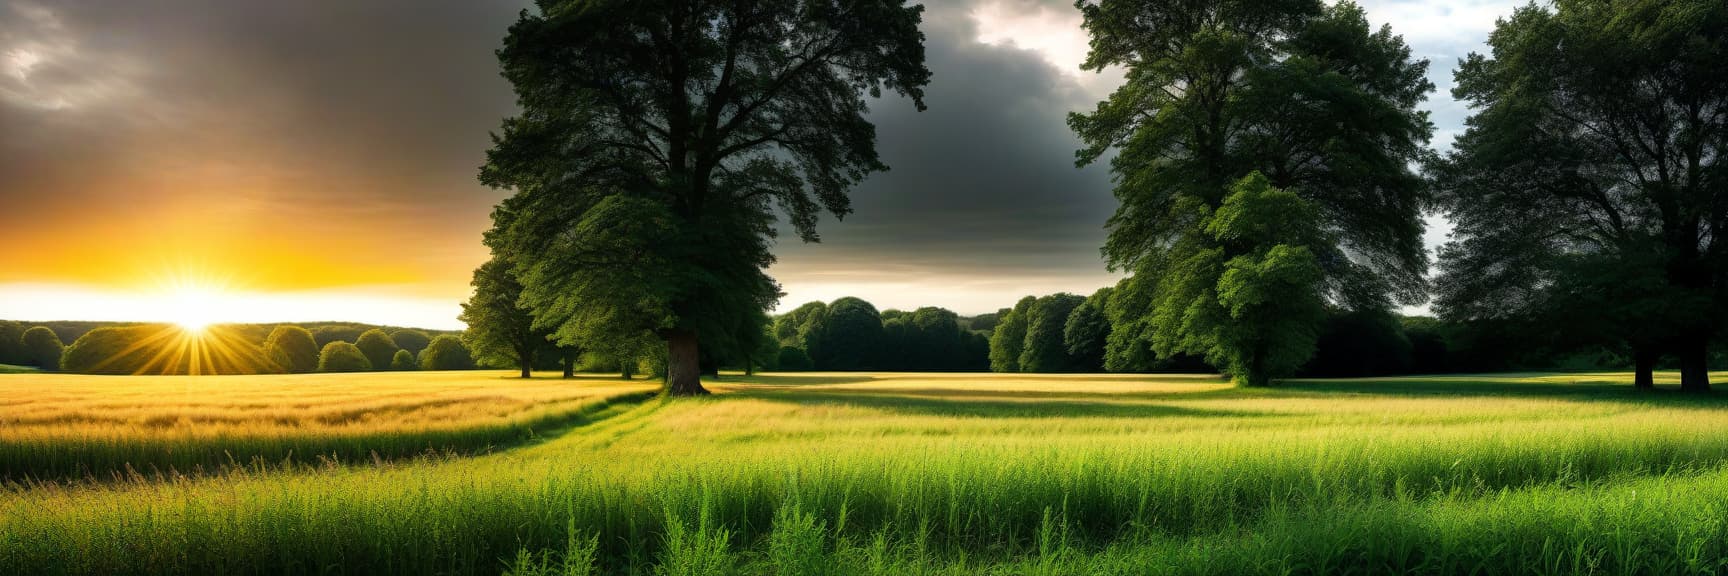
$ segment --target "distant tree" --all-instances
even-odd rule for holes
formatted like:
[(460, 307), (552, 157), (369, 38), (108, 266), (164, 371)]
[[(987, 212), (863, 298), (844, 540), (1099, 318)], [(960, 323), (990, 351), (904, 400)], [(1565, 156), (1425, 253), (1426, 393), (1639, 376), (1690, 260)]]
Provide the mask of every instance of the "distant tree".
[[(1119, 207), (1109, 222), (1104, 254), (1111, 269), (1132, 272), (1117, 291), (1144, 308), (1123, 311), (1108, 363), (1138, 365), (1137, 348), (1147, 341), (1165, 359), (1180, 351), (1207, 349), (1216, 360), (1229, 359), (1252, 383), (1279, 372), (1303, 346), (1294, 346), (1321, 321), (1301, 292), (1301, 325), (1267, 315), (1278, 302), (1262, 290), (1278, 284), (1304, 284), (1316, 264), (1323, 296), (1346, 310), (1387, 309), (1395, 302), (1414, 305), (1425, 299), (1422, 209), (1429, 199), (1424, 180), (1410, 169), (1424, 157), (1433, 126), (1418, 106), (1434, 86), (1425, 79), (1427, 61), (1411, 60), (1409, 47), (1387, 28), (1372, 29), (1359, 5), (1311, 0), (1172, 2), (1161, 0), (1085, 0), (1078, 3), (1092, 44), (1084, 68), (1128, 67), (1127, 82), (1090, 113), (1072, 114), (1068, 122), (1085, 144), (1078, 156), (1083, 165), (1109, 156)], [(1240, 179), (1254, 172), (1312, 207), (1302, 214), (1315, 220), (1301, 225), (1335, 234), (1270, 252), (1220, 239), (1209, 227)], [(1217, 329), (1253, 326), (1286, 332), (1258, 341), (1252, 333)], [(1267, 372), (1252, 363), (1271, 360), (1280, 367)], [(1269, 347), (1252, 354), (1236, 345)]]
[(266, 353), (280, 364), (285, 371), (293, 373), (307, 373), (317, 371), (321, 349), (317, 345), (312, 334), (303, 327), (292, 325), (280, 325), (273, 329), (265, 341), (263, 346)]
[(422, 370), (466, 370), (473, 369), (475, 365), (469, 350), (465, 347), (459, 337), (446, 334), (434, 337), (419, 357), (419, 365)]
[(836, 300), (828, 305), (815, 342), (811, 344), (812, 357), (817, 369), (849, 371), (872, 368), (879, 355), (882, 336), (882, 323), (878, 312), (872, 304), (856, 297), (845, 297)]
[(1366, 377), (1409, 373), (1412, 368), (1412, 344), (1397, 316), (1385, 311), (1363, 311), (1359, 312), (1331, 311), (1326, 319), (1316, 344), (1316, 353), (1302, 369), (1303, 374), (1316, 377)]
[(1020, 360), (1024, 347), (1028, 324), (1028, 314), (1037, 297), (1027, 296), (1018, 301), (1014, 308), (1002, 314), (990, 340), (990, 370), (997, 372), (1021, 372)]
[(21, 365), (30, 364), (22, 343), (23, 325), (19, 323), (10, 321), (0, 321), (0, 364)]
[(325, 325), (315, 327), (310, 330), (317, 345), (321, 349), (331, 342), (340, 341), (352, 343), (356, 342), (361, 334), (366, 328), (348, 325)]
[(416, 361), (415, 354), (406, 349), (399, 349), (394, 354), (389, 365), (389, 369), (393, 371), (411, 371), (419, 369)]
[(1075, 362), (1068, 352), (1064, 334), (1067, 321), (1072, 312), (1084, 302), (1084, 298), (1073, 294), (1060, 293), (1036, 299), (1027, 314), (1027, 328), (1019, 364), (1020, 372), (1048, 373), (1069, 372), (1075, 370)]
[(65, 350), (62, 356), (62, 369), (69, 372), (88, 374), (128, 375), (145, 373), (150, 360), (160, 352), (159, 347), (147, 346), (151, 338), (161, 333), (161, 326), (114, 326), (98, 328), (84, 334)]
[(23, 332), (20, 340), (28, 361), (30, 365), (38, 367), (46, 371), (56, 371), (60, 369), (61, 357), (65, 346), (53, 330), (44, 326), (35, 326)]
[(505, 76), (514, 88), (523, 113), (506, 121), (481, 176), (488, 186), (515, 189), (513, 253), (536, 255), (515, 262), (530, 309), (569, 310), (560, 335), (587, 341), (604, 317), (607, 330), (650, 330), (667, 342), (667, 389), (676, 396), (706, 393), (699, 381), (699, 340), (708, 333), (735, 335), (744, 309), (771, 309), (780, 292), (762, 270), (774, 260), (769, 248), (776, 204), (804, 241), (816, 241), (817, 216), (823, 209), (839, 217), (851, 212), (846, 191), (871, 172), (887, 169), (876, 154), (874, 127), (863, 117), (869, 102), (885, 88), (909, 97), (919, 109), (930, 74), (924, 65), (920, 6), (905, 6), (903, 0), (860, 2), (609, 2), (541, 0), (537, 12), (524, 12), (498, 52)]
[(813, 364), (807, 354), (800, 348), (789, 346), (784, 346), (780, 349), (778, 361), (779, 369), (783, 371), (807, 371), (813, 369)]
[(813, 336), (821, 331), (821, 324), (827, 313), (827, 304), (819, 301), (807, 303), (776, 318), (774, 324), (774, 334), (782, 346), (806, 348), (817, 339)]
[(339, 341), (335, 341), (324, 346), (320, 353), (319, 372), (359, 372), (372, 370), (373, 366), (365, 354), (355, 344)]
[(1450, 362), (1445, 327), (1438, 319), (1426, 316), (1407, 316), (1400, 319), (1401, 326), (1411, 348), (1411, 372), (1417, 374), (1434, 374), (1450, 371)]
[(1448, 157), (1433, 164), (1440, 200), (1458, 228), (1441, 254), (1436, 311), (1453, 325), (1492, 332), (1519, 324), (1544, 326), (1559, 348), (1578, 346), (1582, 338), (1632, 348), (1638, 387), (1653, 387), (1653, 369), (1665, 350), (1679, 359), (1682, 390), (1709, 390), (1708, 345), (1722, 325), (1722, 298), (1728, 290), (1728, 209), (1728, 186), (1723, 185), (1728, 147), (1728, 4), (1715, 0), (1627, 1), (1564, 0), (1523, 7), (1499, 22), (1489, 40), (1490, 54), (1470, 54), (1457, 69), (1454, 95), (1476, 111)]
[(392, 339), (398, 347), (415, 355), (424, 350), (430, 341), (430, 337), (424, 331), (413, 329), (400, 329), (391, 333)]
[(998, 312), (982, 314), (967, 318), (962, 318), (962, 322), (966, 329), (973, 331), (980, 331), (987, 334), (993, 331), (1002, 316), (1006, 315), (1009, 309), (1003, 309)]
[(381, 329), (372, 329), (360, 334), (355, 344), (366, 356), (371, 366), (377, 370), (384, 370), (388, 368), (396, 352), (400, 349), (386, 332)]
[(458, 319), (469, 327), (462, 335), (463, 342), (479, 361), (499, 365), (519, 367), (521, 378), (530, 378), (537, 353), (548, 347), (549, 330), (536, 329), (534, 316), (529, 309), (520, 304), (523, 287), (511, 271), (509, 263), (496, 255), (474, 271), (472, 284), (474, 291), (469, 300), (462, 305), (462, 312)]
[(1075, 363), (1073, 369), (1084, 372), (1099, 372), (1104, 370), (1106, 346), (1111, 329), (1107, 310), (1113, 288), (1105, 287), (1096, 291), (1071, 313), (1064, 328), (1064, 342), (1068, 355)]

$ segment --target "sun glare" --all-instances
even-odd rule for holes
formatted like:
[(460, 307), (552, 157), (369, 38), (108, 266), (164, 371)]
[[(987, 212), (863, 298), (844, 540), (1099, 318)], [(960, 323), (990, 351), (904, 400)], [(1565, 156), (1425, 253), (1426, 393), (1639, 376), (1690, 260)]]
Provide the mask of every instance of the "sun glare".
[(217, 282), (187, 276), (163, 281), (163, 296), (159, 301), (163, 308), (160, 312), (164, 320), (173, 323), (189, 333), (203, 334), (211, 325), (233, 321), (223, 315), (232, 312), (225, 309), (227, 291)]

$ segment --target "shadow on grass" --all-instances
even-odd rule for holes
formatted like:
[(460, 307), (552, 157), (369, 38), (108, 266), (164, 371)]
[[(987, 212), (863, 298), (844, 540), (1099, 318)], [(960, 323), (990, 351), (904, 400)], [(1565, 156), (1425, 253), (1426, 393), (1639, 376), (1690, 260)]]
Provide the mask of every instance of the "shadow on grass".
[(1686, 406), (1728, 406), (1728, 395), (1687, 393), (1679, 391), (1676, 385), (1671, 384), (1651, 390), (1639, 390), (1631, 386), (1629, 379), (1623, 381), (1597, 374), (1579, 374), (1576, 379), (1556, 380), (1540, 380), (1535, 377), (1564, 379), (1566, 374), (1544, 374), (1540, 375), (1515, 375), (1510, 379), (1507, 375), (1443, 376), (1392, 378), (1291, 380), (1278, 385), (1274, 390), (1297, 394), (1339, 394), (1390, 397), (1495, 397), (1529, 399), (1553, 399), (1579, 401), (1604, 401)]
[(1056, 399), (1003, 391), (993, 395), (975, 393), (962, 395), (949, 390), (937, 390), (919, 394), (906, 391), (832, 390), (791, 390), (752, 389), (736, 391), (725, 396), (744, 399), (754, 399), (808, 406), (853, 406), (904, 414), (953, 417), (1036, 418), (1102, 417), (1113, 418), (1228, 417), (1236, 418), (1275, 415), (1256, 411), (1203, 409), (1133, 401), (1132, 395), (1097, 395), (1111, 400), (1075, 399)]

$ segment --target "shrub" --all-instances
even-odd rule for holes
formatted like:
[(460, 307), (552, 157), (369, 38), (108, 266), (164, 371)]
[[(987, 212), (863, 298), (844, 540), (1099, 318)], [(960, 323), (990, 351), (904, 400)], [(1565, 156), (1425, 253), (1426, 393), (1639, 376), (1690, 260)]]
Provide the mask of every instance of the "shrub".
[(308, 373), (318, 370), (320, 350), (312, 334), (301, 326), (283, 325), (275, 328), (265, 341), (264, 348), (267, 355), (285, 371), (293, 373)]
[(418, 369), (418, 364), (416, 360), (415, 355), (406, 349), (399, 349), (393, 356), (389, 365), (390, 370), (399, 371), (410, 371)]
[(143, 371), (154, 351), (137, 344), (146, 340), (161, 327), (146, 326), (104, 327), (93, 330), (80, 337), (63, 352), (62, 367), (65, 371), (87, 374), (137, 374)]
[(424, 370), (465, 370), (474, 368), (474, 363), (468, 350), (462, 343), (458, 337), (451, 335), (440, 335), (430, 341), (426, 349), (420, 354), (420, 367)]
[(390, 366), (395, 353), (400, 349), (390, 336), (381, 329), (371, 329), (361, 334), (355, 344), (366, 357), (374, 369), (383, 370)]
[(345, 325), (325, 325), (310, 329), (317, 345), (320, 349), (328, 343), (338, 341), (355, 342), (365, 329), (364, 327)]
[(412, 329), (400, 329), (391, 334), (391, 337), (397, 346), (404, 350), (409, 351), (412, 355), (417, 355), (427, 347), (430, 341), (430, 337), (423, 331)]
[(780, 350), (778, 361), (778, 369), (784, 371), (807, 371), (812, 369), (812, 360), (802, 348), (787, 346), (783, 346)]
[(21, 337), (21, 343), (28, 363), (48, 371), (56, 371), (60, 369), (62, 354), (64, 350), (64, 345), (56, 333), (50, 328), (43, 326), (36, 326), (25, 331)]
[(318, 369), (321, 372), (355, 372), (371, 370), (372, 364), (356, 345), (345, 342), (337, 341), (325, 345), (321, 351)]

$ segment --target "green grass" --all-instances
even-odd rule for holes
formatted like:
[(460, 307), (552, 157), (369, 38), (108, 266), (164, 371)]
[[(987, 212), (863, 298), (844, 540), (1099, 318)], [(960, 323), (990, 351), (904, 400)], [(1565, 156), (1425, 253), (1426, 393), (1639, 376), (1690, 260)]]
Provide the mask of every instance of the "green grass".
[(20, 374), (35, 373), (39, 372), (39, 369), (34, 367), (20, 366), (5, 364), (0, 364), (0, 374)]
[(1513, 375), (1295, 382), (1278, 389), (1240, 389), (1203, 377), (821, 374), (725, 378), (713, 398), (615, 406), (552, 438), (469, 457), (408, 460), (316, 469), (267, 467), (219, 476), (90, 484), (14, 486), (0, 497), (0, 573), (883, 574), (1597, 573), (1719, 573), (1728, 568), (1728, 399), (1668, 392), (1634, 393), (1623, 374)]

